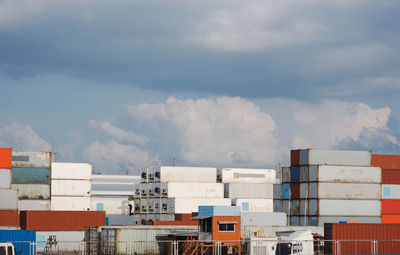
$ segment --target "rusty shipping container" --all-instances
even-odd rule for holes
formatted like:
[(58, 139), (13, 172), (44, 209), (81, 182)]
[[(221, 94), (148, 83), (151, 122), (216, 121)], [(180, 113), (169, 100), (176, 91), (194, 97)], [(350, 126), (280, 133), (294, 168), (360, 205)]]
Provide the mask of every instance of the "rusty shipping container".
[(12, 167), (32, 168), (50, 168), (51, 166), (51, 152), (33, 152), (17, 151), (13, 150), (12, 153)]
[(0, 226), (16, 226), (16, 227), (20, 226), (20, 218), (19, 211), (17, 210), (0, 210)]
[[(324, 230), (325, 240), (330, 240), (325, 242), (325, 254), (400, 254), (400, 224), (379, 224), (341, 223), (326, 223), (324, 226)], [(329, 242), (331, 241), (338, 241), (336, 242)]]
[(291, 199), (299, 199), (300, 197), (300, 183), (291, 183), (290, 185), (290, 189)]
[(83, 231), (85, 227), (94, 226), (105, 226), (105, 211), (20, 211), (20, 217), (21, 229), (33, 230), (40, 231)]
[(291, 162), (291, 166), (296, 166), (300, 165), (300, 161), (299, 163), (300, 157), (300, 150), (291, 150), (291, 157), (290, 155)]
[(395, 169), (400, 170), (400, 155), (382, 155), (372, 154), (371, 159), (371, 166), (381, 167), (383, 169)]
[(9, 169), (12, 167), (12, 159), (11, 161), (12, 155), (12, 149), (10, 148), (0, 148), (0, 168), (4, 168)]
[(50, 168), (12, 168), (12, 183), (15, 184), (50, 184), (50, 177), (51, 173)]

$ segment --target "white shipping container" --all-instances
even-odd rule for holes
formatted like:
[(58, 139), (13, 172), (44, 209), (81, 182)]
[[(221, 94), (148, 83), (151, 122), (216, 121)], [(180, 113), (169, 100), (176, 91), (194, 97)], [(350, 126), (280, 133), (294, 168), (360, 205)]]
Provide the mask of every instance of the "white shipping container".
[(282, 167), (282, 178), (281, 176), (282, 182), (290, 182), (290, 167)]
[(309, 166), (309, 181), (330, 182), (356, 183), (381, 183), (381, 168), (377, 167), (367, 167), (345, 166), (321, 166)]
[(31, 168), (29, 167), (40, 168), (49, 168), (51, 165), (51, 152), (35, 152), (17, 151), (13, 150), (12, 153), (12, 167), (19, 167), (23, 168), (26, 167)]
[(174, 204), (175, 212), (173, 213), (187, 213), (198, 212), (198, 206), (208, 206), (216, 205), (227, 206), (231, 206), (231, 199), (227, 198), (175, 198), (170, 201)]
[(168, 182), (167, 185), (167, 195), (169, 198), (182, 197), (189, 197), (210, 198), (224, 198), (224, 184), (220, 183), (212, 183), (178, 182)]
[(46, 211), (51, 210), (51, 201), (49, 200), (19, 200), (18, 203), (18, 207), (20, 211), (24, 211), (28, 210), (35, 211)]
[(319, 215), (322, 216), (381, 216), (381, 200), (319, 200)]
[(0, 189), (10, 189), (11, 187), (11, 169), (0, 169)]
[(18, 191), (13, 189), (0, 189), (0, 210), (18, 210)]
[(58, 180), (52, 179), (51, 182), (51, 195), (54, 196), (91, 196), (91, 180)]
[(224, 189), (225, 197), (234, 199), (235, 198), (253, 198), (273, 199), (273, 184), (245, 184), (234, 183), (230, 184), (224, 184)]
[(382, 184), (382, 199), (400, 199), (400, 185), (396, 185)]
[(278, 212), (280, 213), (270, 212), (272, 213), (256, 212), (243, 212), (241, 216), (241, 227), (242, 229), (246, 227), (247, 226), (286, 226), (287, 224), (287, 217), (286, 213)]
[(217, 179), (217, 168), (197, 167), (185, 167), (165, 166), (161, 166), (160, 169), (160, 182), (198, 182), (215, 183)]
[(273, 169), (252, 169), (232, 168), (222, 168), (222, 183), (265, 183), (276, 184), (276, 171)]
[(89, 163), (67, 163), (53, 162), (51, 165), (52, 169), (51, 170), (51, 178), (54, 179), (63, 179), (84, 180), (91, 180), (92, 178), (92, 165)]
[[(304, 220), (306, 220), (306, 224), (312, 226), (324, 226), (324, 223), (339, 223), (344, 221), (349, 222), (347, 221), (366, 223), (381, 223), (381, 217), (361, 217), (355, 216), (351, 217), (345, 216), (319, 216), (321, 217), (315, 216), (312, 216), (308, 217), (300, 217), (300, 223), (302, 224)], [(302, 220), (301, 218), (306, 218)]]
[(234, 205), (240, 206), (242, 212), (273, 212), (273, 199), (235, 199), (234, 201)]
[(91, 207), (91, 197), (75, 197), (57, 196), (53, 196), (51, 199), (51, 210), (60, 211), (60, 210), (71, 211), (89, 211)]
[[(78, 254), (84, 252), (84, 247), (82, 243), (84, 240), (84, 231), (56, 231), (52, 232), (42, 231), (36, 231), (36, 252), (44, 252), (45, 250), (47, 240), (51, 236), (55, 236), (57, 243), (56, 245), (53, 245), (51, 250), (55, 253), (69, 253)], [(51, 254), (53, 252), (47, 251)]]
[(371, 162), (371, 151), (357, 151), (335, 150), (308, 149), (303, 149), (305, 150), (300, 150), (300, 165), (335, 165), (358, 166), (370, 166)]
[(94, 211), (105, 211), (107, 215), (108, 214), (119, 215), (129, 215), (130, 209), (130, 204), (132, 207), (132, 214), (133, 212), (135, 203), (133, 202), (135, 201), (129, 201), (127, 197), (92, 197), (91, 203), (91, 210)]
[(381, 200), (381, 184), (361, 183), (300, 183), (300, 198), (325, 199), (344, 199), (367, 200)]

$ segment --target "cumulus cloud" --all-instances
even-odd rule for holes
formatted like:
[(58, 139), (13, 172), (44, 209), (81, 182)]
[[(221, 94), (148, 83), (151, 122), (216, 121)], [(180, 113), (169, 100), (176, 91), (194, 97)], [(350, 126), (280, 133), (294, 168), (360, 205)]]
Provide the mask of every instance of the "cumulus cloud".
[(125, 130), (112, 125), (113, 124), (109, 121), (98, 121), (93, 120), (89, 121), (89, 127), (96, 130), (103, 132), (112, 138), (115, 139), (120, 142), (139, 144), (140, 145), (145, 145), (148, 141), (149, 139), (147, 137), (138, 135), (131, 131), (127, 131)]
[(51, 151), (51, 147), (50, 143), (45, 140), (37, 135), (31, 127), (27, 125), (15, 124), (10, 125), (0, 129), (0, 147), (11, 147), (16, 150), (35, 151)]
[(139, 168), (151, 165), (159, 165), (160, 163), (157, 157), (151, 158), (148, 152), (141, 149), (135, 146), (121, 144), (114, 141), (106, 143), (102, 143), (97, 141), (84, 150), (84, 154), (87, 159), (92, 162), (95, 170), (98, 171), (113, 172), (117, 172), (126, 170), (130, 172), (138, 173), (137, 171)]
[(259, 108), (251, 102), (240, 98), (220, 97), (214, 99), (208, 98), (196, 100), (191, 99), (181, 100), (171, 97), (164, 103), (152, 105), (144, 104), (133, 106), (126, 106), (127, 110), (132, 116), (158, 122), (164, 129), (166, 128), (175, 134), (176, 140), (180, 148), (180, 157), (185, 161), (199, 164), (222, 165), (254, 165), (261, 166), (273, 162), (277, 156), (276, 149), (277, 143), (275, 123), (269, 114), (261, 112)]

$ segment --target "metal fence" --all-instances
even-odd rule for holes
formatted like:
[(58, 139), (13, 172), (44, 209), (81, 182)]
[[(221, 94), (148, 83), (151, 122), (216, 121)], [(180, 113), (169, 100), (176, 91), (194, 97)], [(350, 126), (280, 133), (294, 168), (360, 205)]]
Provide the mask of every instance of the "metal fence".
[(189, 241), (184, 240), (180, 241), (140, 241), (124, 242), (120, 241), (94, 242), (76, 242), (58, 241), (53, 243), (45, 242), (8, 242), (7, 244), (14, 249), (14, 253), (18, 255), (52, 254), (56, 255), (65, 254), (98, 255), (182, 255), (198, 255), (202, 254), (213, 255), (223, 255), (227, 254), (238, 255), (266, 255), (271, 254), (276, 255), (297, 254), (295, 255), (344, 254), (400, 254), (400, 240), (350, 240), (336, 240), (332, 241), (328, 240), (308, 240), (304, 241), (292, 240), (280, 240), (264, 238), (255, 238), (250, 240), (232, 241), (220, 241), (202, 242), (197, 240)]

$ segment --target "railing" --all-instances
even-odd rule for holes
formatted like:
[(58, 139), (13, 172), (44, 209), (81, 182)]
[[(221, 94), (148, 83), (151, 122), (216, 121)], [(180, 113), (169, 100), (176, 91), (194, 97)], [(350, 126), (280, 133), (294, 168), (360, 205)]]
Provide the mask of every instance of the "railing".
[(150, 241), (96, 241), (88, 242), (58, 241), (50, 246), (45, 242), (7, 242), (12, 244), (15, 250), (15, 254), (20, 255), (50, 254), (53, 255), (68, 254), (91, 255), (114, 255), (118, 254), (131, 255), (143, 255), (147, 254), (156, 255), (198, 255), (202, 254), (223, 255), (227, 254), (238, 255), (266, 255), (271, 254), (276, 255), (291, 254), (301, 255), (344, 254), (400, 254), (400, 240), (337, 240), (305, 240), (301, 241), (291, 240), (279, 240), (259, 238), (238, 241), (236, 240), (212, 241), (206, 242), (193, 239), (194, 240), (170, 241), (166, 240)]

